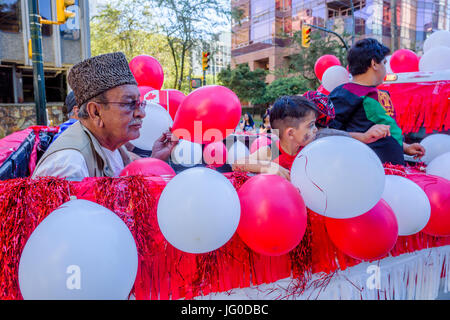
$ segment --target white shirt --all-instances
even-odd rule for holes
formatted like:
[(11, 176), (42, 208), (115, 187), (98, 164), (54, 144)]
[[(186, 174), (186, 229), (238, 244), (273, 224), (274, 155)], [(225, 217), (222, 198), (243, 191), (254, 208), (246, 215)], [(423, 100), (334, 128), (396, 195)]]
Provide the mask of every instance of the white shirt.
[[(83, 155), (78, 151), (71, 149), (67, 149), (56, 152), (47, 157), (35, 171), (34, 176), (53, 176), (63, 178), (73, 181), (80, 181), (89, 176), (89, 172)], [(114, 151), (101, 147), (110, 164), (115, 176), (118, 176), (123, 169), (124, 165), (122, 158), (118, 149)]]

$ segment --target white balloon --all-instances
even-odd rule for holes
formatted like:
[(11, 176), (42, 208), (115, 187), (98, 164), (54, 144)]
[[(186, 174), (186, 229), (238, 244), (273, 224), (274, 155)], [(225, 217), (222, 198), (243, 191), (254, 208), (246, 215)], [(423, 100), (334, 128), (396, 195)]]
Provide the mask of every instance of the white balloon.
[(348, 72), (344, 67), (340, 66), (332, 66), (327, 69), (324, 73), (322, 79), (322, 84), (325, 89), (330, 92), (340, 85), (344, 84), (349, 82), (350, 77)]
[(143, 120), (142, 127), (140, 130), (140, 137), (136, 139), (131, 141), (133, 145), (143, 150), (152, 150), (154, 142), (166, 131), (173, 125), (173, 121), (169, 113), (163, 107), (158, 104), (150, 102), (147, 102), (145, 109), (146, 115)]
[(412, 235), (422, 230), (427, 224), (429, 220), (431, 212), (431, 206), (428, 198), (424, 191), (414, 182), (404, 177), (393, 175), (386, 175), (385, 188), (382, 197), (392, 209), (397, 219), (400, 236)]
[(90, 201), (82, 200), (72, 200), (63, 204), (44, 219), (33, 232), (28, 240), (22, 253), (19, 265), (19, 286), (24, 299), (43, 300), (104, 300), (127, 299), (132, 288), (137, 274), (138, 256), (135, 241), (127, 226), (118, 216), (106, 208)]
[(424, 163), (428, 165), (432, 160), (438, 156), (450, 151), (450, 135), (444, 134), (433, 134), (424, 138), (420, 143), (425, 149), (425, 155), (421, 159)]
[(450, 152), (447, 152), (443, 154), (438, 156), (432, 160), (429, 164), (426, 169), (426, 173), (428, 174), (437, 176), (450, 180)]
[(176, 164), (182, 165), (186, 167), (190, 167), (201, 163), (203, 154), (202, 150), (202, 146), (200, 144), (181, 139), (177, 145), (172, 151), (171, 156), (172, 161)]
[(306, 146), (297, 156), (293, 163), (291, 170), (291, 182), (299, 189), (307, 207), (319, 214), (333, 218), (352, 218), (365, 213), (375, 206), (381, 198), (385, 182), (385, 173), (380, 160), (373, 150), (363, 143), (349, 137), (337, 136), (331, 136), (316, 140)]
[(246, 145), (238, 140), (232, 145), (228, 151), (227, 162), (228, 164), (232, 164), (236, 162), (237, 160), (248, 157), (250, 154), (250, 152)]
[(440, 30), (432, 33), (425, 41), (423, 47), (424, 52), (428, 52), (430, 49), (435, 48), (441, 46), (445, 46), (450, 47), (450, 31), (444, 30)]
[(419, 70), (426, 72), (440, 71), (450, 69), (450, 47), (444, 46), (438, 46), (430, 49), (423, 55), (419, 62)]
[(240, 202), (236, 190), (226, 177), (213, 170), (202, 167), (196, 167), (184, 171), (174, 177), (167, 185), (162, 193), (158, 204), (157, 213), (158, 223), (162, 233), (168, 242), (181, 251), (192, 253), (206, 253), (217, 249), (224, 245), (234, 234), (238, 226), (240, 218)]

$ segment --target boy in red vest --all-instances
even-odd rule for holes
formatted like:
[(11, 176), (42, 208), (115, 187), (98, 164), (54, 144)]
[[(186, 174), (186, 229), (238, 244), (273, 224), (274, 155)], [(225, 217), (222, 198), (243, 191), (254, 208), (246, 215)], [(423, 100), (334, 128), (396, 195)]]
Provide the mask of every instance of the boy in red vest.
[(241, 171), (259, 173), (277, 174), (289, 180), (290, 176), (289, 171), (297, 155), (302, 149), (306, 145), (314, 140), (317, 133), (316, 120), (319, 115), (319, 112), (315, 104), (303, 97), (299, 96), (283, 96), (276, 101), (270, 111), (270, 122), (272, 130), (278, 133), (279, 140), (268, 146), (263, 147), (246, 158), (239, 159), (232, 165), (233, 171)]

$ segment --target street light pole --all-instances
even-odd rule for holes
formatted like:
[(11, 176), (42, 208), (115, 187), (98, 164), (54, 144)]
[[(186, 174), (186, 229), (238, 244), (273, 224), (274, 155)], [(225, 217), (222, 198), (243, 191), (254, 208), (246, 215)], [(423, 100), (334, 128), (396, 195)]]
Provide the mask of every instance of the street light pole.
[(45, 90), (45, 82), (42, 51), (42, 41), (40, 17), (38, 14), (38, 5), (37, 0), (28, 0), (29, 14), (32, 49), (33, 77), (34, 97), (36, 108), (36, 115), (37, 125), (47, 125), (46, 99)]
[(314, 25), (305, 23), (305, 25), (307, 25), (313, 28), (319, 29), (319, 30), (333, 34), (339, 38), (343, 44), (346, 50), (348, 51), (348, 49), (349, 49), (347, 44), (341, 36), (337, 33), (329, 29)]

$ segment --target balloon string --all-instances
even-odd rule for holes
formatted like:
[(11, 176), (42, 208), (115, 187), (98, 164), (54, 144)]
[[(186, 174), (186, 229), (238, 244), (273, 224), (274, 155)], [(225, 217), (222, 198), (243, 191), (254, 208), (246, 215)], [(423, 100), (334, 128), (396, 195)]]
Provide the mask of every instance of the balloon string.
[(423, 177), (427, 178), (428, 182), (424, 187), (425, 188), (429, 186), (437, 183), (435, 179), (429, 175), (425, 173), (419, 172), (409, 173), (406, 171), (404, 171), (392, 168), (385, 168), (385, 170), (394, 171), (401, 173), (404, 175), (416, 175), (425, 176)]
[(315, 183), (309, 176), (307, 172), (307, 169), (308, 159), (305, 155), (301, 154), (300, 153), (297, 157), (299, 160), (301, 157), (305, 157), (305, 172), (307, 177), (313, 185), (323, 193), (325, 197), (325, 206), (324, 213), (322, 214), (326, 215), (327, 207), (328, 209), (327, 197), (326, 192)]

